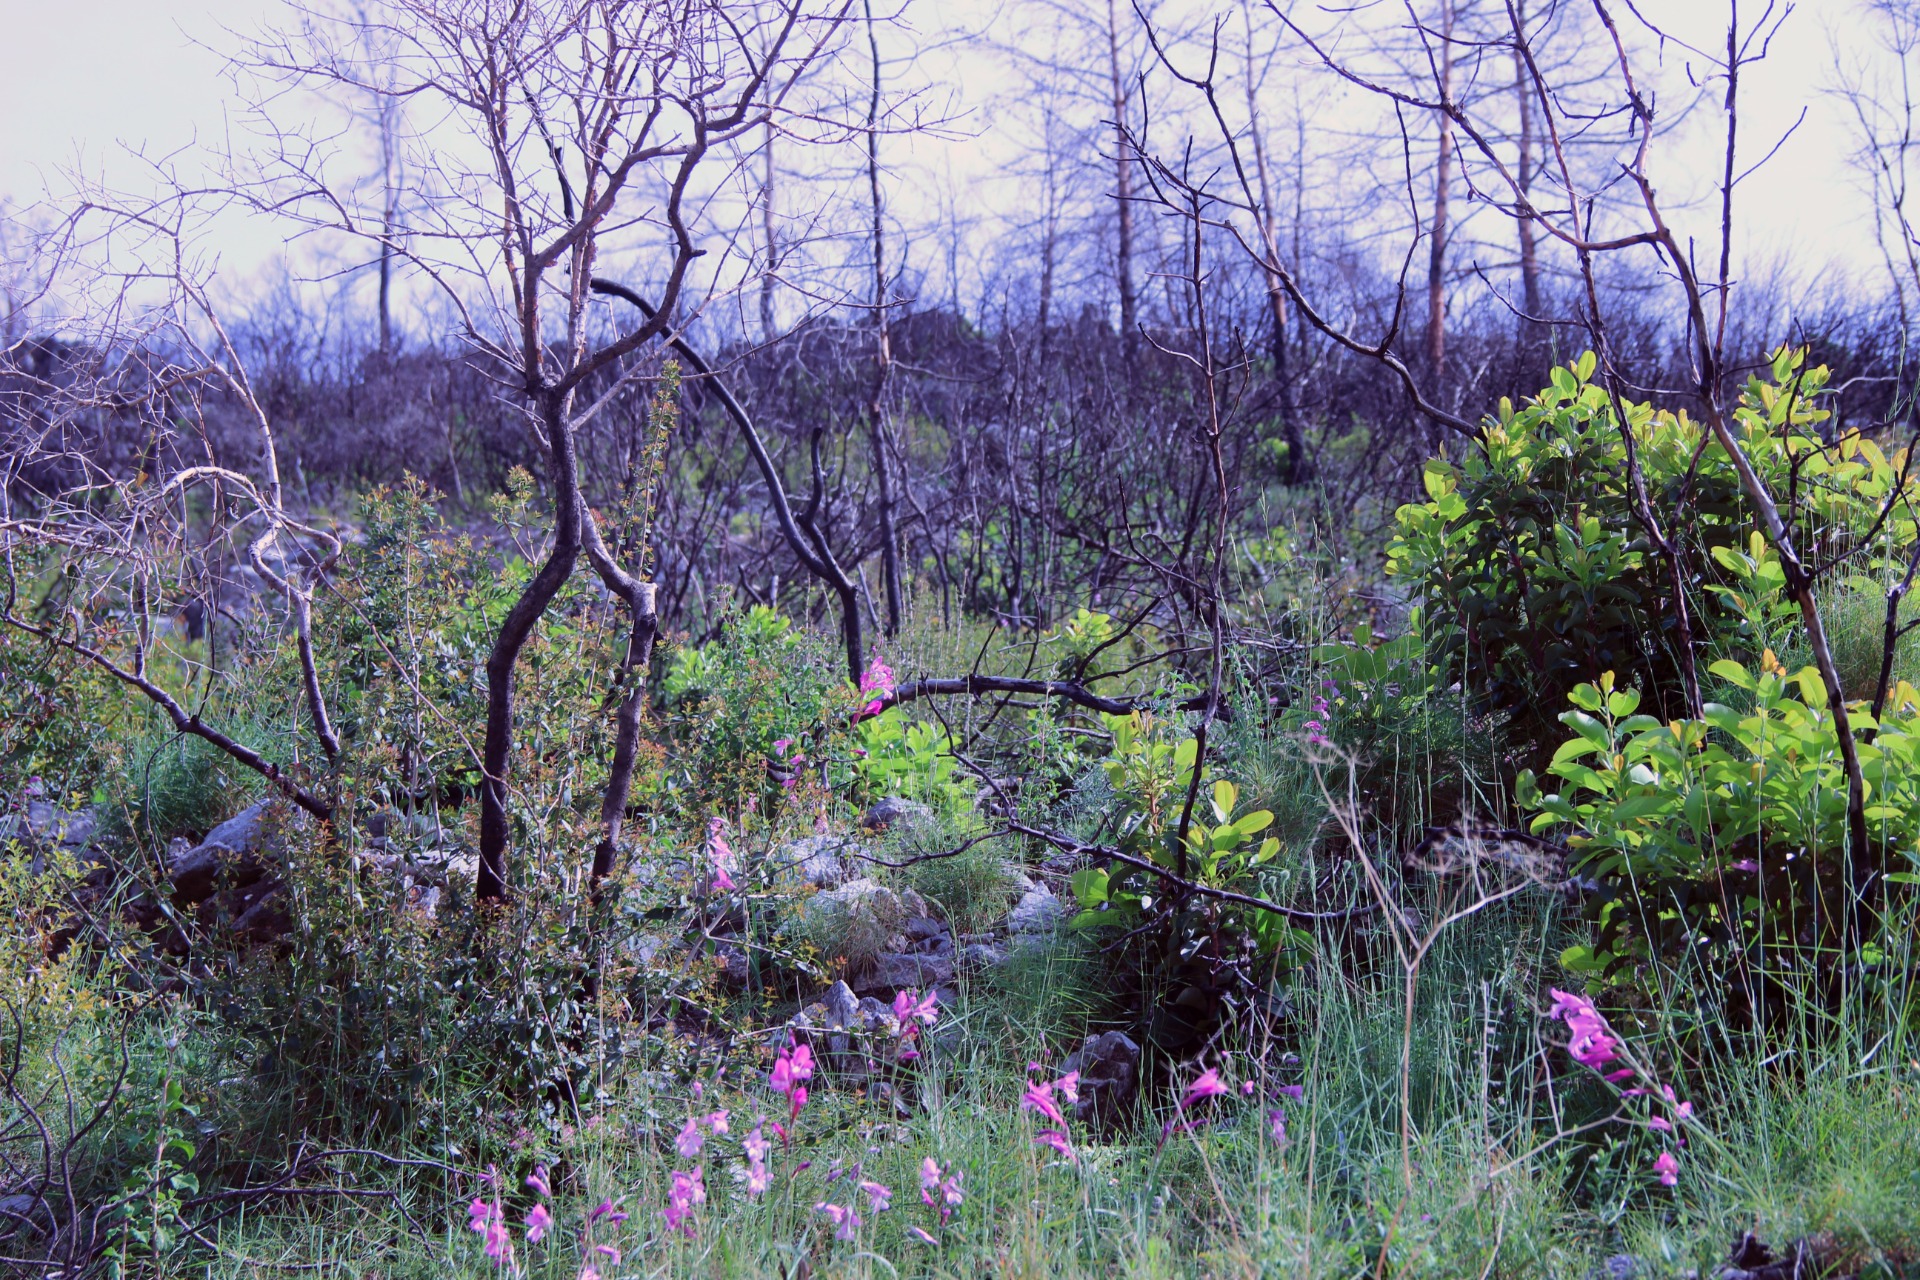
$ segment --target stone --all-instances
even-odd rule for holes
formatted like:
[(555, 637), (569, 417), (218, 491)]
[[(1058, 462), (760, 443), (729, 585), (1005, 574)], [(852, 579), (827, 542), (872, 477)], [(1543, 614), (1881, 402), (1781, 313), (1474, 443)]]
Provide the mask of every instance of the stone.
[(952, 959), (940, 956), (911, 953), (892, 952), (880, 954), (859, 969), (853, 988), (859, 992), (895, 992), (908, 988), (920, 990), (952, 982), (956, 973)]
[(1050, 932), (1064, 920), (1068, 910), (1052, 890), (1043, 885), (1037, 885), (1024, 893), (1009, 913), (1006, 920), (1006, 928), (1012, 934), (1034, 934)]
[(909, 918), (905, 923), (904, 930), (908, 939), (913, 942), (922, 942), (949, 935), (947, 926), (937, 919), (929, 916), (922, 915)]
[(847, 880), (846, 868), (841, 855), (846, 846), (844, 839), (826, 835), (816, 835), (793, 841), (775, 852), (771, 857), (776, 867), (792, 870), (802, 882), (823, 889), (837, 888)]
[(885, 831), (897, 826), (916, 826), (932, 822), (933, 812), (928, 806), (919, 802), (899, 797), (885, 797), (875, 802), (864, 814), (861, 821), (862, 826), (871, 830)]
[(801, 908), (806, 921), (832, 935), (831, 953), (844, 956), (855, 963), (889, 949), (888, 943), (899, 931), (909, 914), (899, 894), (871, 879), (862, 878), (848, 881), (834, 889), (820, 891), (807, 900)]
[(243, 886), (261, 878), (266, 870), (260, 857), (279, 828), (269, 811), (270, 802), (262, 799), (215, 828), (200, 844), (170, 862), (169, 871), (176, 901), (185, 904), (198, 903), (212, 894), (224, 871), (228, 885)]
[(991, 969), (1005, 963), (1008, 957), (1007, 950), (988, 942), (969, 942), (959, 952), (959, 966), (970, 969)]
[(75, 855), (83, 853), (92, 845), (100, 827), (99, 816), (93, 807), (74, 811), (63, 810), (42, 799), (27, 799), (21, 811), (0, 818), (0, 849), (16, 841), (33, 853), (32, 870), (36, 875), (45, 869), (45, 855), (56, 849)]
[(1079, 1072), (1078, 1100), (1074, 1107), (1074, 1116), (1080, 1123), (1104, 1129), (1113, 1128), (1133, 1107), (1138, 1096), (1140, 1047), (1123, 1032), (1111, 1031), (1086, 1038), (1081, 1046), (1062, 1063), (1061, 1073)]

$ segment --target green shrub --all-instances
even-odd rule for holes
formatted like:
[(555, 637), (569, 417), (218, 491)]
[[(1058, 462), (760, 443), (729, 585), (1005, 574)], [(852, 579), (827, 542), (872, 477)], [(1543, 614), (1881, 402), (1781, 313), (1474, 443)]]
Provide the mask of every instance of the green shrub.
[[(1574, 686), (1608, 670), (1638, 686), (1661, 714), (1681, 713), (1678, 614), (1673, 574), (1644, 531), (1630, 480), (1627, 447), (1611, 397), (1590, 379), (1596, 362), (1590, 352), (1572, 367), (1554, 370), (1552, 386), (1518, 409), (1505, 400), (1481, 440), (1457, 459), (1435, 458), (1424, 471), (1429, 501), (1401, 507), (1387, 567), (1416, 591), (1426, 606), (1436, 661), (1541, 741), (1551, 732), (1549, 716)], [(1870, 441), (1852, 434), (1830, 445), (1817, 436), (1827, 370), (1805, 367), (1803, 354), (1782, 349), (1771, 364), (1771, 381), (1749, 380), (1734, 416), (1734, 430), (1756, 471), (1788, 508), (1802, 556), (1812, 560), (1859, 548), (1899, 480), (1900, 458), (1888, 458)], [(1750, 630), (1748, 617), (1712, 589), (1728, 582), (1716, 553), (1743, 548), (1752, 521), (1731, 459), (1692, 418), (1644, 404), (1622, 404), (1650, 505), (1679, 560), (1681, 581), (1707, 584), (1705, 597), (1687, 588), (1698, 667), (1717, 654), (1781, 646)], [(1913, 513), (1903, 502), (1877, 536), (1898, 542), (1912, 537)]]

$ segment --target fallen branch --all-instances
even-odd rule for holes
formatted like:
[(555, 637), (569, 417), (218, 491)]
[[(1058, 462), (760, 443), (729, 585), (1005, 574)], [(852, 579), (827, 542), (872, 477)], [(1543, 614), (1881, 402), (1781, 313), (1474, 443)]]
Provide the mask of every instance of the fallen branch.
[[(1092, 710), (1114, 715), (1126, 715), (1154, 704), (1151, 698), (1115, 698), (1100, 696), (1078, 682), (997, 676), (970, 675), (965, 677), (928, 679), (903, 684), (894, 693), (878, 699), (875, 713), (906, 702), (929, 696), (980, 696), (990, 693), (1025, 694), (1061, 698)], [(1174, 710), (1203, 711), (1208, 703), (1207, 695), (1199, 694), (1172, 704)], [(1221, 702), (1216, 710), (1221, 719), (1231, 719), (1229, 708)]]

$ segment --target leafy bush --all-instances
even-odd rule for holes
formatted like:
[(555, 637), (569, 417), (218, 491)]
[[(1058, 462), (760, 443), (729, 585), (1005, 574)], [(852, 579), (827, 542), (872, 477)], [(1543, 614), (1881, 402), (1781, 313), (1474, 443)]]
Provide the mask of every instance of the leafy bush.
[[(1633, 491), (1624, 414), (1649, 502), (1678, 558), (1680, 582), (1706, 584), (1705, 599), (1687, 585), (1693, 643), (1702, 656), (1754, 648), (1743, 634), (1748, 618), (1711, 590), (1727, 584), (1717, 553), (1743, 548), (1752, 523), (1731, 458), (1689, 416), (1630, 401), (1619, 406), (1591, 379), (1595, 361), (1590, 352), (1573, 366), (1554, 370), (1552, 386), (1520, 408), (1503, 399), (1480, 447), (1426, 464), (1427, 501), (1401, 507), (1387, 567), (1426, 603), (1438, 662), (1458, 673), (1497, 710), (1537, 734), (1547, 732), (1546, 716), (1578, 684), (1606, 669), (1639, 686), (1664, 714), (1686, 709), (1680, 698), (1676, 574), (1645, 533)], [(1783, 348), (1772, 362), (1769, 381), (1750, 379), (1734, 415), (1734, 431), (1759, 475), (1788, 505), (1804, 557), (1855, 549), (1870, 532), (1899, 542), (1912, 537), (1913, 516), (1903, 503), (1892, 521), (1876, 526), (1886, 498), (1899, 481), (1902, 461), (1855, 434), (1829, 444), (1817, 435), (1828, 371)]]
[[(1542, 795), (1530, 771), (1519, 778), (1519, 802), (1535, 812), (1533, 831), (1567, 830), (1579, 869), (1604, 878), (1610, 890), (1599, 903), (1600, 932), (1591, 947), (1578, 947), (1565, 958), (1571, 967), (1614, 978), (1638, 962), (1687, 952), (1722, 977), (1739, 967), (1751, 978), (1767, 947), (1831, 947), (1840, 935), (1851, 878), (1846, 851), (1846, 780), (1824, 684), (1811, 666), (1789, 674), (1767, 650), (1757, 671), (1728, 658), (1714, 662), (1713, 673), (1750, 696), (1751, 712), (1709, 703), (1703, 719), (1663, 721), (1638, 712), (1640, 695), (1617, 685), (1612, 672), (1571, 691), (1574, 708), (1560, 718), (1576, 734), (1557, 749), (1549, 772), (1570, 784), (1561, 792)], [(1857, 744), (1870, 789), (1869, 832), (1881, 851), (1909, 867), (1890, 876), (1899, 884), (1920, 880), (1920, 691), (1902, 682), (1871, 740)]]

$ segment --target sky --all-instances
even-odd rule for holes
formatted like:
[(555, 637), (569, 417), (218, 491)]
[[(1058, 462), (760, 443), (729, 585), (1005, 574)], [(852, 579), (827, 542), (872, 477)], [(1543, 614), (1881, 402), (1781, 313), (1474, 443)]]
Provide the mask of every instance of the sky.
[[(218, 51), (277, 12), (273, 0), (0, 0), (0, 30), (6, 31), (10, 56), (0, 89), (0, 196), (28, 204), (47, 186), (63, 186), (63, 168), (102, 174), (117, 185), (138, 185), (139, 165), (125, 154), (128, 148), (154, 155), (220, 138), (230, 125), (229, 86)], [(1874, 271), (1867, 208), (1845, 159), (1850, 146), (1841, 105), (1822, 89), (1832, 81), (1832, 41), (1850, 39), (1856, 0), (1799, 0), (1766, 62), (1751, 72), (1742, 101), (1747, 155), (1762, 155), (1804, 111), (1805, 119), (1765, 168), (1740, 190), (1741, 219), (1748, 251), (1768, 257), (1793, 254), (1806, 274)], [(964, 184), (969, 175), (990, 172), (998, 162), (988, 92), (995, 86), (972, 63), (961, 77), (951, 58), (935, 54), (917, 68), (937, 91), (954, 90), (966, 110), (957, 139), (913, 139), (902, 166)], [(971, 25), (1002, 41), (1019, 40), (988, 0), (912, 0), (907, 13), (922, 34)], [(1722, 0), (1640, 0), (1641, 10), (1685, 40), (1711, 46), (1726, 12)], [(1716, 167), (1711, 138), (1680, 139), (1665, 155), (1664, 182), (1685, 184)], [(233, 249), (258, 261), (271, 260), (282, 248), (267, 231), (260, 240)], [(1682, 75), (1683, 49), (1669, 48), (1669, 72)]]

